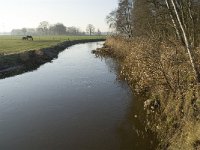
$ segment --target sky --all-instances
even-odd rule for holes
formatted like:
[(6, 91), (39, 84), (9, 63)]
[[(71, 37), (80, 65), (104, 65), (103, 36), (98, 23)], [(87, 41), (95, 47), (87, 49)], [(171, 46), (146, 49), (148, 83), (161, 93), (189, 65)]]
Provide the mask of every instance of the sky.
[(13, 29), (19, 29), (24, 27), (29, 28), (34, 28), (38, 27), (39, 23), (43, 21), (48, 21), (50, 24), (61, 23), (68, 27), (73, 26), (79, 27), (82, 31), (85, 31), (87, 25), (92, 24), (98, 29), (104, 32), (108, 31), (108, 26), (106, 23), (105, 19), (108, 14), (117, 7), (118, 0), (0, 0), (0, 32), (9, 32)]

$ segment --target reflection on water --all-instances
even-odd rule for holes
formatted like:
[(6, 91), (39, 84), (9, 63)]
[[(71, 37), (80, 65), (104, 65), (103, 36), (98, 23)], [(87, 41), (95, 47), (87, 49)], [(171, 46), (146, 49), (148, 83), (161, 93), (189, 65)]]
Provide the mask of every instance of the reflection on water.
[(126, 114), (125, 119), (126, 120), (122, 121), (120, 126), (118, 130), (118, 132), (120, 136), (121, 142), (120, 140), (121, 149), (126, 150), (140, 150), (138, 149), (145, 150), (155, 150), (157, 146), (158, 142), (156, 138), (156, 135), (146, 128), (145, 114), (143, 110), (140, 109), (143, 107), (143, 101), (141, 97), (135, 97), (133, 101), (129, 104), (129, 107)]
[[(137, 96), (133, 96), (130, 91), (129, 95), (131, 100), (130, 101), (126, 110), (126, 111), (125, 115), (120, 124), (117, 130), (118, 136), (119, 134), (120, 144), (120, 149), (123, 150), (155, 150), (157, 146), (158, 142), (156, 138), (156, 135), (146, 128), (146, 122), (145, 117), (146, 114), (143, 108), (143, 102), (147, 99), (142, 94)], [(110, 72), (114, 72), (115, 74), (119, 74), (119, 68), (118, 64), (115, 60), (108, 58), (102, 58), (103, 61), (104, 59), (106, 64), (110, 70)], [(121, 80), (120, 81), (120, 76), (116, 81), (120, 86), (121, 87), (128, 90), (128, 87), (126, 83)]]
[(145, 136), (145, 140), (141, 140), (135, 132), (133, 127), (138, 128), (141, 124), (136, 125), (133, 119), (130, 102), (136, 103), (132, 100), (132, 96), (126, 84), (117, 81), (115, 71), (117, 67), (112, 59), (99, 59), (91, 54), (91, 50), (95, 49), (102, 46), (102, 42), (83, 44), (74, 46), (59, 54), (58, 58), (44, 65), (32, 72), (25, 73), (21, 75), (0, 80), (0, 149), (5, 150), (94, 150), (128, 150), (149, 148), (149, 138)]

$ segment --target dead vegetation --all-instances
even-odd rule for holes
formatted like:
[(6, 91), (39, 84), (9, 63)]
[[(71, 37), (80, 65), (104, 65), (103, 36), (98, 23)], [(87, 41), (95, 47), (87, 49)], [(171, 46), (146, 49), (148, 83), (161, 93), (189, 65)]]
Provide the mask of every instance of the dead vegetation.
[[(105, 55), (107, 54), (120, 60), (121, 68), (120, 73), (120, 77), (127, 81), (135, 94), (144, 94), (148, 97), (144, 102), (144, 107), (147, 112), (147, 127), (158, 133), (159, 140), (161, 140), (159, 149), (179, 149), (187, 150), (200, 148), (200, 138), (198, 137), (200, 130), (200, 47), (200, 25), (200, 2), (196, 0), (119, 0), (117, 9), (108, 15), (107, 20), (110, 26), (115, 29), (115, 36), (109, 38), (106, 43), (106, 48), (100, 51)], [(109, 46), (110, 51), (107, 50)]]
[[(108, 55), (119, 60), (121, 65), (120, 70), (120, 77), (127, 81), (127, 82), (135, 94), (145, 93), (149, 97), (144, 103), (147, 113), (147, 117), (148, 121), (147, 126), (152, 130), (158, 133), (158, 137), (161, 141), (158, 149), (184, 149), (191, 150), (200, 148), (200, 137), (199, 139), (200, 132), (200, 97), (199, 95), (200, 89), (198, 84), (196, 84), (195, 74), (191, 66), (188, 56), (184, 47), (175, 40), (171, 39), (163, 41), (159, 38), (149, 39), (140, 37), (132, 39), (128, 39), (120, 37), (111, 37), (107, 39), (104, 49), (96, 50), (96, 54)], [(200, 57), (200, 50), (198, 47), (195, 52), (195, 56)]]

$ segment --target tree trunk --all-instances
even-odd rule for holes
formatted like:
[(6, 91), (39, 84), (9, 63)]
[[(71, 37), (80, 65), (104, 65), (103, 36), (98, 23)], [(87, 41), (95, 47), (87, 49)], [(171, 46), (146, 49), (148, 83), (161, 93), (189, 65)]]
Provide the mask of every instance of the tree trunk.
[(169, 12), (169, 14), (171, 19), (176, 32), (176, 37), (177, 35), (178, 40), (182, 41), (179, 31), (177, 26), (173, 15), (171, 10), (170, 9), (169, 3), (168, 0), (165, 0), (166, 6), (167, 4), (167, 8)]
[(170, 0), (172, 5), (172, 7), (174, 11), (177, 21), (178, 24), (180, 28), (182, 33), (181, 34), (183, 37), (185, 43), (185, 47), (189, 56), (190, 62), (195, 75), (196, 80), (199, 84), (200, 83), (200, 79), (196, 64), (195, 63), (193, 55), (193, 50), (194, 50), (190, 43), (189, 44), (189, 40), (187, 36), (186, 37), (186, 32), (184, 28), (184, 26), (181, 21), (179, 14), (177, 10), (177, 7), (174, 1), (175, 0)]

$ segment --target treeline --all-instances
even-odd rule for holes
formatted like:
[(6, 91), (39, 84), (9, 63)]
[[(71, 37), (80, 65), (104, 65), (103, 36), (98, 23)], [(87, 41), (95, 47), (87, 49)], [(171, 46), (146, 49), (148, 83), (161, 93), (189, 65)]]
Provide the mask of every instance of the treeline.
[(179, 38), (183, 38), (182, 32), (186, 32), (185, 33), (188, 39), (192, 40), (191, 43), (195, 45), (199, 44), (200, 34), (200, 25), (199, 27), (200, 21), (200, 0), (119, 0), (118, 8), (110, 13), (107, 17), (107, 21), (111, 28), (115, 28), (116, 32), (122, 35), (130, 37), (141, 36), (152, 36), (152, 34), (158, 34), (162, 35), (162, 38), (172, 37), (171, 36)]
[(107, 17), (107, 21), (110, 27), (115, 29), (116, 33), (122, 36), (129, 37), (129, 38), (133, 37), (141, 37), (156, 38), (162, 41), (168, 41), (172, 42), (175, 40), (179, 41), (179, 43), (185, 47), (189, 56), (190, 62), (196, 76), (196, 80), (200, 83), (200, 74), (198, 66), (195, 61), (195, 54), (195, 49), (199, 46), (200, 42), (200, 0), (119, 0), (119, 4), (117, 9), (111, 12)]
[(90, 24), (87, 26), (86, 31), (82, 31), (77, 27), (74, 26), (70, 27), (66, 27), (64, 24), (60, 23), (59, 23), (52, 25), (48, 23), (50, 22), (44, 21), (42, 22), (41, 22), (37, 28), (31, 28), (13, 29), (11, 32), (12, 35), (101, 35), (101, 31), (99, 29), (96, 31), (94, 26)]

